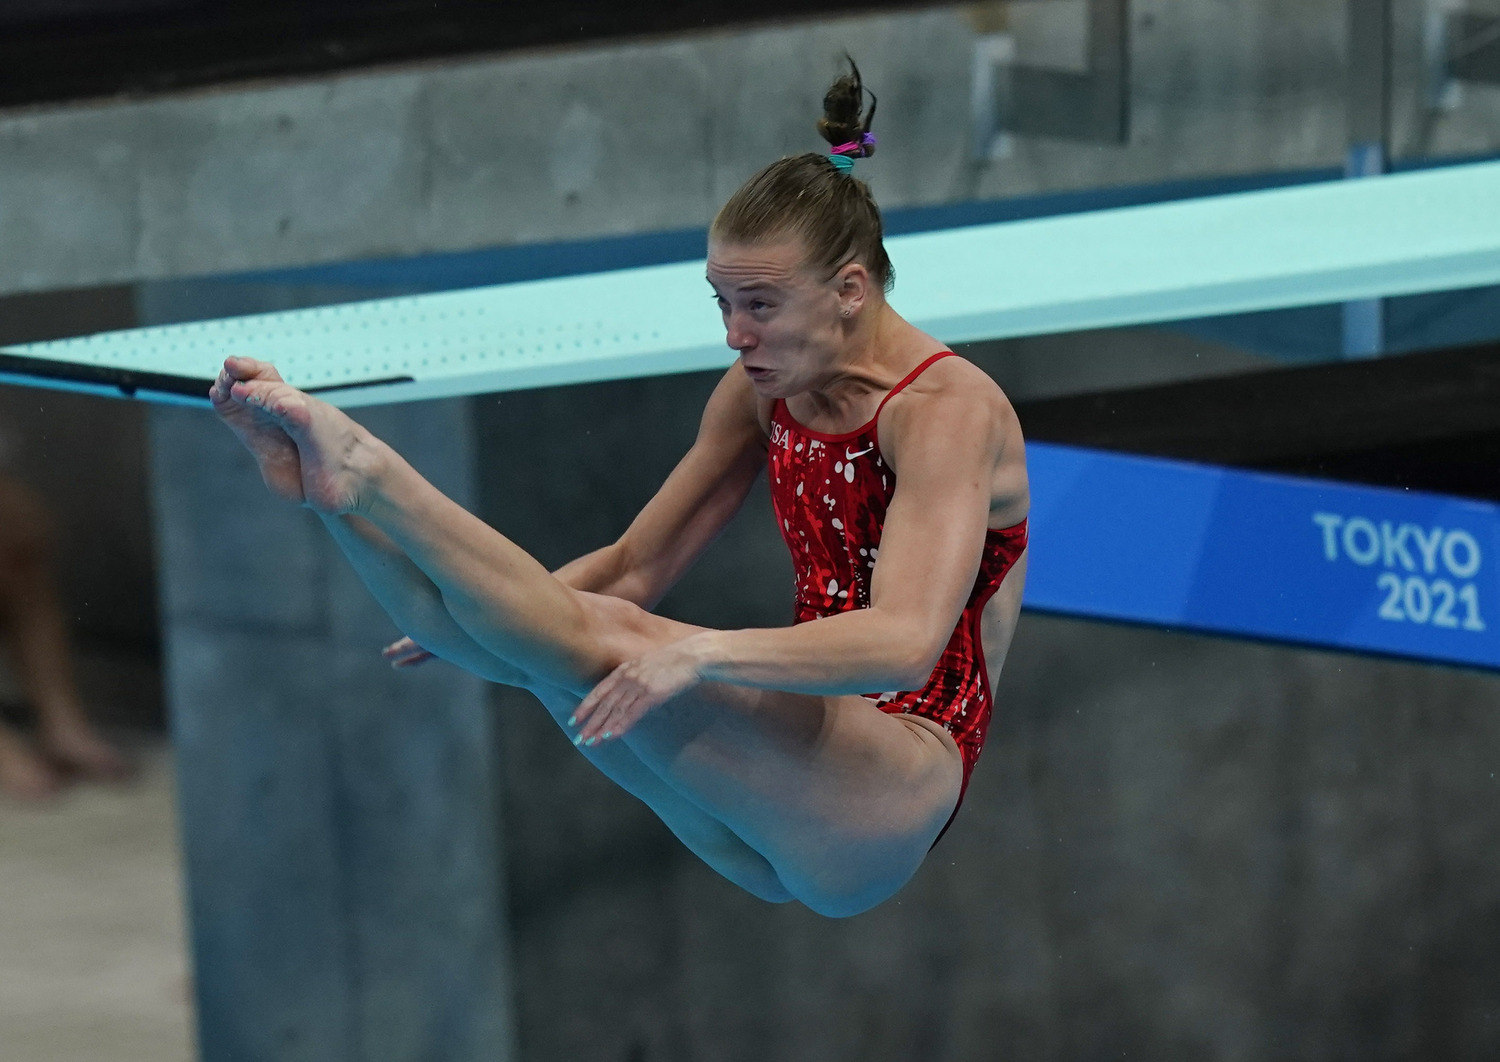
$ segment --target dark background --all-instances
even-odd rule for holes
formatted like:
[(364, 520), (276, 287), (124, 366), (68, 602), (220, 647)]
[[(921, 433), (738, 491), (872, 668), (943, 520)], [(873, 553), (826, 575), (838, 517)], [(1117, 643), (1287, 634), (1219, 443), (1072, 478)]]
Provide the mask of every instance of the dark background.
[(64, 0), (7, 0), (0, 4), (0, 105), (121, 94), (137, 95), (244, 79), (346, 69), (381, 62), (462, 55), (550, 45), (569, 46), (619, 37), (705, 29), (723, 25), (922, 6), (920, 2), (889, 0), (764, 0), (750, 8), (720, 0), (681, 0), (640, 4), (603, 0)]

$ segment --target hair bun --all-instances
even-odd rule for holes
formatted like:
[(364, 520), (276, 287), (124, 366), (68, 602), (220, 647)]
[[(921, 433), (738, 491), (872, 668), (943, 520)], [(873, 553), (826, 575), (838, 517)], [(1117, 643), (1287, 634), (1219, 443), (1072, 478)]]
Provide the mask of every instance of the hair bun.
[(865, 139), (874, 116), (877, 102), (872, 92), (869, 111), (862, 114), (865, 91), (857, 65), (846, 53), (851, 72), (839, 76), (828, 89), (823, 100), (824, 115), (817, 123), (818, 132), (832, 147), (854, 142), (862, 143), (862, 156), (874, 155), (873, 138)]

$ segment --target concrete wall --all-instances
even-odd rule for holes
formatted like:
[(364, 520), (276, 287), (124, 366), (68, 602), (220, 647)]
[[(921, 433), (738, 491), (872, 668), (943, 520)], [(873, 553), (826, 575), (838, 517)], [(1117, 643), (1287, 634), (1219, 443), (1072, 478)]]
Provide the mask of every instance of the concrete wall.
[[(771, 158), (820, 145), (812, 129), (822, 91), (845, 49), (856, 56), (879, 99), (880, 156), (861, 170), (887, 208), (1184, 177), (1341, 164), (1345, 147), (1344, 0), (1277, 0), (1232, 4), (1138, 0), (1133, 4), (1130, 144), (1116, 148), (1038, 139), (1019, 141), (1010, 157), (982, 165), (969, 161), (970, 62), (978, 33), (1013, 32), (1022, 60), (1065, 62), (1082, 39), (1081, 3), (977, 4), (673, 38), (575, 51), (546, 51), (373, 71), (308, 82), (198, 92), (151, 100), (13, 111), (0, 122), (0, 294), (704, 224), (733, 187)], [(1422, 26), (1434, 3), (1398, 4), (1396, 142), (1398, 153), (1466, 154), (1500, 148), (1500, 93), (1466, 89), (1454, 108), (1431, 117), (1423, 111)]]
[[(403, 677), (384, 664), (378, 650), (399, 635), (309, 511), (271, 499), (249, 455), (208, 411), (158, 408), (151, 418), (154, 515), (161, 579), (165, 668), (176, 762), (200, 1047), (204, 1060), (270, 1059), (345, 1062), (424, 1058), (500, 1062), (514, 1057), (510, 955), (494, 732), (480, 680), (451, 667)], [(458, 400), (368, 411), (367, 421), (451, 496), (470, 504), (473, 460), (468, 403)]]

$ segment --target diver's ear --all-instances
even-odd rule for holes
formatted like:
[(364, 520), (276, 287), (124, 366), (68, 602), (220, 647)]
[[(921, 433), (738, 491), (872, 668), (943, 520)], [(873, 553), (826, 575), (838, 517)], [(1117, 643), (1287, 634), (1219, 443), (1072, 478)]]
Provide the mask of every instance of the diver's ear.
[(872, 278), (868, 269), (859, 261), (851, 261), (843, 266), (835, 276), (838, 289), (841, 316), (848, 317), (858, 314), (866, 303), (872, 288)]

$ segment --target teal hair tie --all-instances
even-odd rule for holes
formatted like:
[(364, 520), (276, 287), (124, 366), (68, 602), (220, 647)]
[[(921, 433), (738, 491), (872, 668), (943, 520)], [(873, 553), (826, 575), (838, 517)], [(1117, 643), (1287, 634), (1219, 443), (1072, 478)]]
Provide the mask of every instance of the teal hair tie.
[(841, 154), (830, 154), (828, 157), (831, 163), (843, 174), (848, 174), (852, 172), (855, 160), (852, 156)]

